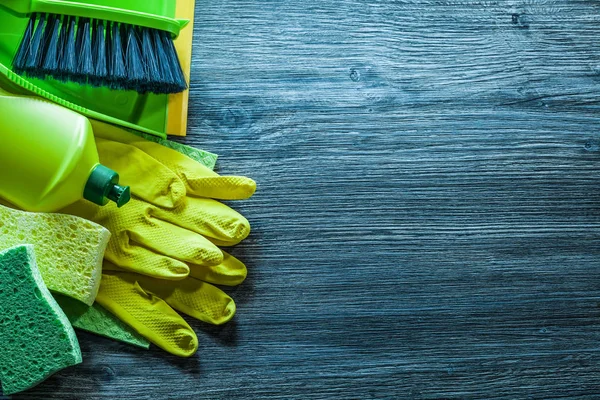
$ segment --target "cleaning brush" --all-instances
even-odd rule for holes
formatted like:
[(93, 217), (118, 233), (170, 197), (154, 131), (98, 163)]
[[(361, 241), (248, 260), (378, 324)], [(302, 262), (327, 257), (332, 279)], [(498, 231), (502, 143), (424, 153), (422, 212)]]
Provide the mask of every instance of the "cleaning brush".
[[(142, 0), (95, 0), (103, 5), (95, 4), (93, 0), (0, 0), (0, 4), (14, 13), (29, 15), (29, 20), (13, 61), (13, 70), (19, 74), (40, 79), (53, 78), (60, 81), (86, 84), (96, 87), (102, 86), (122, 90), (134, 90), (140, 93), (177, 93), (187, 89), (187, 84), (172, 40), (189, 21), (175, 19), (167, 15), (174, 15), (174, 1)], [(107, 3), (114, 3), (117, 7), (108, 6)]]

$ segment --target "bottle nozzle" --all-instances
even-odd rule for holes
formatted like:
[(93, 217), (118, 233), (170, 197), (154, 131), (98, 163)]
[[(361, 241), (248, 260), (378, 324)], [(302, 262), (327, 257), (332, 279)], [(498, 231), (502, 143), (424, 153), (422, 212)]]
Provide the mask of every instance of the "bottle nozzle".
[(121, 207), (129, 201), (131, 196), (129, 186), (123, 186), (119, 185), (119, 175), (114, 171), (100, 164), (98, 164), (92, 171), (84, 189), (83, 197), (88, 200), (99, 205), (106, 205), (110, 199), (116, 203), (117, 207)]
[(121, 186), (115, 183), (109, 191), (107, 198), (115, 202), (119, 208), (125, 204), (129, 201), (131, 196), (130, 191), (130, 186)]

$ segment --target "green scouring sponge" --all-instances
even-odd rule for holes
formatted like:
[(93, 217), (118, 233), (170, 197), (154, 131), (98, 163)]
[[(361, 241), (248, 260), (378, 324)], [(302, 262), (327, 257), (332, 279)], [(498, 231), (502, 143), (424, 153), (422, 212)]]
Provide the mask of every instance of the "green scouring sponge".
[(86, 331), (112, 339), (147, 349), (149, 348), (150, 344), (146, 339), (101, 306), (97, 302), (90, 306), (71, 298), (54, 292), (53, 296), (62, 309), (74, 328)]
[(4, 394), (8, 395), (25, 390), (39, 383), (57, 371), (82, 361), (80, 349), (75, 333), (68, 320), (46, 287), (35, 262), (34, 249), (33, 245), (19, 245), (0, 252), (0, 379)]

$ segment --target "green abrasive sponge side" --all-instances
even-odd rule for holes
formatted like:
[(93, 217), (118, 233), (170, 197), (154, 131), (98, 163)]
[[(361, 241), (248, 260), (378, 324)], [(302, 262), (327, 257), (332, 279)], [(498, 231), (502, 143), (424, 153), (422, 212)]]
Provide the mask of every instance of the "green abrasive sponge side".
[(100, 225), (75, 216), (59, 214), (25, 212), (0, 205), (0, 250), (17, 245), (30, 243), (34, 245), (38, 266), (46, 285), (50, 290), (64, 294), (91, 305), (97, 294), (101, 277), (103, 255), (110, 236), (109, 231)]
[(94, 303), (91, 307), (69, 297), (54, 293), (54, 297), (68, 318), (73, 327), (119, 341), (143, 348), (148, 349), (150, 345), (148, 341), (97, 303)]
[(4, 394), (8, 395), (25, 390), (39, 383), (52, 374), (64, 368), (82, 362), (81, 353), (75, 333), (68, 320), (48, 290), (36, 265), (33, 245), (20, 245), (0, 252), (0, 379)]

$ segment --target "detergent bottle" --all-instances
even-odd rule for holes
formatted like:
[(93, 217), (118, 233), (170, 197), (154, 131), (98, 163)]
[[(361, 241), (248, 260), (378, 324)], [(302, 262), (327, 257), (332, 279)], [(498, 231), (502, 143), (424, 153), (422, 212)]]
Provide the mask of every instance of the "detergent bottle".
[(100, 205), (106, 205), (110, 199), (119, 207), (128, 202), (130, 198), (129, 186), (120, 186), (118, 173), (100, 164), (90, 121), (84, 116), (45, 100), (32, 97), (15, 95), (0, 89), (0, 197), (27, 211), (46, 212), (56, 211), (83, 198)]

